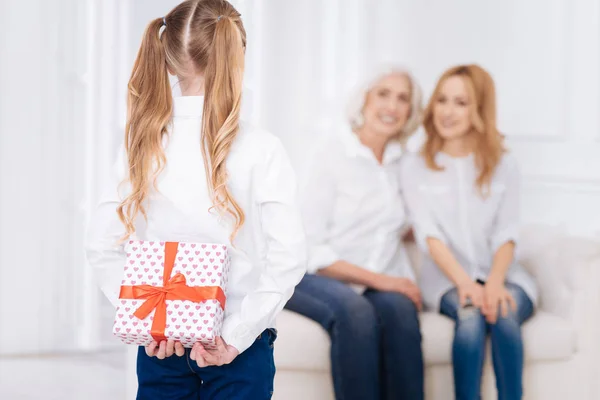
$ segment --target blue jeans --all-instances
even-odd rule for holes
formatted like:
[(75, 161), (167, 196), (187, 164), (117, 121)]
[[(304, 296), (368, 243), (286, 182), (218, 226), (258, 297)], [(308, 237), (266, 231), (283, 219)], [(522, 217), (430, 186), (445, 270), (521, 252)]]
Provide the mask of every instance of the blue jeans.
[(331, 339), (331, 364), (335, 394), (337, 400), (376, 400), (380, 399), (411, 400), (422, 400), (424, 396), (423, 382), (424, 378), (420, 330), (417, 310), (411, 300), (399, 293), (381, 292), (369, 289), (362, 295), (358, 294), (347, 285), (335, 279), (314, 275), (305, 275), (286, 307), (319, 323), (328, 333)]
[(275, 330), (267, 329), (259, 337), (251, 347), (236, 357), (231, 364), (200, 368), (195, 361), (189, 358), (190, 349), (186, 349), (185, 355), (180, 358), (176, 355), (160, 360), (155, 357), (148, 357), (143, 347), (139, 347), (137, 362), (138, 389), (137, 400), (242, 400), (251, 399), (264, 400), (271, 399), (275, 372), (275, 367), (273, 357), (273, 343), (276, 337)]
[(514, 284), (506, 283), (506, 287), (512, 295), (517, 304), (517, 312), (510, 311), (509, 315), (505, 318), (499, 314), (496, 324), (488, 324), (479, 309), (472, 307), (460, 309), (457, 289), (450, 290), (441, 298), (440, 312), (456, 321), (455, 332), (452, 350), (452, 358), (454, 374), (455, 394), (457, 400), (473, 400), (481, 398), (480, 392), (482, 371), (484, 362), (486, 337), (489, 333), (491, 340), (493, 364), (497, 382), (498, 400), (518, 400), (522, 398), (522, 380), (524, 356), (520, 325), (533, 314), (533, 304), (523, 289)]

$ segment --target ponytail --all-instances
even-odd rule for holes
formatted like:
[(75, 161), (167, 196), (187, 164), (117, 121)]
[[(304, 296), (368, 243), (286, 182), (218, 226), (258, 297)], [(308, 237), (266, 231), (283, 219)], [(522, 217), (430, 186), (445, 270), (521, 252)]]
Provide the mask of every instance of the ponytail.
[(149, 192), (150, 180), (156, 186), (156, 178), (164, 167), (166, 160), (162, 145), (162, 139), (171, 118), (173, 101), (167, 68), (165, 51), (160, 36), (160, 30), (164, 24), (162, 18), (157, 18), (149, 23), (145, 31), (141, 46), (137, 55), (128, 85), (127, 116), (125, 135), (125, 144), (129, 169), (128, 180), (131, 187), (130, 193), (122, 202), (117, 209), (119, 217), (126, 228), (126, 234), (123, 240), (129, 237), (135, 230), (134, 221), (139, 212), (146, 218), (146, 212), (144, 204)]
[(236, 223), (230, 238), (232, 242), (245, 220), (244, 212), (229, 191), (226, 161), (239, 129), (241, 98), (244, 63), (245, 32), (239, 13), (225, 0), (188, 0), (179, 4), (163, 18), (154, 19), (147, 27), (134, 66), (128, 86), (128, 111), (125, 135), (125, 141), (129, 168), (128, 179), (131, 189), (116, 211), (126, 228), (125, 240), (135, 231), (135, 219), (140, 213), (146, 218), (146, 203), (152, 184), (156, 187), (156, 180), (166, 163), (166, 159), (162, 143), (172, 116), (173, 100), (168, 74), (169, 70), (184, 80), (202, 73), (204, 77), (205, 98), (203, 108), (201, 140), (207, 183), (211, 194), (212, 206), (221, 215), (231, 215)]
[(212, 47), (204, 73), (205, 83), (205, 96), (202, 126), (202, 135), (203, 151), (207, 180), (212, 189), (213, 207), (222, 212), (228, 213), (235, 218), (235, 226), (230, 238), (232, 241), (244, 222), (245, 216), (243, 211), (231, 194), (227, 186), (227, 178), (226, 159), (239, 129), (239, 125), (244, 62), (244, 40), (241, 32), (235, 20), (238, 16), (221, 16), (216, 19), (216, 24)]

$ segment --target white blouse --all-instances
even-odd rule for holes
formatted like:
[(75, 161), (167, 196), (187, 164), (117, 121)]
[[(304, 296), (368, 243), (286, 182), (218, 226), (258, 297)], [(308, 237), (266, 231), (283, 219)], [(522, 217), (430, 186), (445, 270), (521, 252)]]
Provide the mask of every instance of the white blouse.
[(379, 164), (371, 149), (363, 145), (357, 136), (349, 129), (326, 136), (317, 143), (314, 153), (310, 159), (301, 192), (301, 206), (309, 247), (308, 271), (313, 273), (339, 260), (343, 260), (374, 272), (415, 279), (400, 236), (406, 231), (406, 217), (400, 193), (398, 166), (403, 151), (399, 143), (391, 142), (385, 149), (383, 163)]
[[(519, 192), (520, 178), (516, 160), (509, 154), (504, 155), (495, 172), (488, 197), (483, 199), (475, 185), (478, 174), (473, 155), (462, 158), (454, 158), (441, 152), (436, 155), (437, 164), (444, 167), (444, 171), (433, 171), (427, 167), (423, 158), (417, 154), (406, 155), (401, 166), (401, 172), (403, 193), (414, 227), (416, 240), (424, 255), (419, 281), (426, 308), (438, 309), (441, 298), (445, 292), (452, 288), (453, 284), (430, 257), (426, 240), (429, 236), (443, 241), (450, 249), (461, 265), (473, 280), (480, 279), (485, 281), (490, 273), (495, 252), (508, 241), (518, 242), (519, 218)], [(522, 287), (534, 303), (537, 299), (537, 290), (534, 280), (515, 260), (507, 272), (506, 280)]]
[[(295, 175), (287, 155), (279, 139), (264, 131), (242, 124), (227, 160), (229, 187), (233, 196), (245, 213), (246, 220), (234, 241), (235, 248), (229, 240), (233, 225), (229, 217), (220, 218), (214, 211), (209, 213), (211, 202), (205, 176), (200, 139), (203, 97), (188, 96), (174, 98), (174, 117), (168, 138), (165, 142), (166, 167), (158, 178), (158, 191), (151, 190), (147, 208), (148, 219), (146, 223), (140, 218), (136, 226), (136, 237), (142, 240), (222, 243), (228, 245), (231, 257), (231, 265), (222, 337), (241, 352), (249, 347), (263, 330), (274, 326), (275, 318), (292, 294), (295, 286), (306, 272), (306, 243), (297, 198)], [(118, 192), (117, 187), (126, 177), (127, 166), (125, 153), (121, 150), (113, 176), (93, 216), (88, 230), (87, 257), (96, 274), (104, 293), (114, 305), (117, 301), (126, 257), (123, 246), (116, 241), (125, 233), (115, 210), (128, 189), (124, 184)]]

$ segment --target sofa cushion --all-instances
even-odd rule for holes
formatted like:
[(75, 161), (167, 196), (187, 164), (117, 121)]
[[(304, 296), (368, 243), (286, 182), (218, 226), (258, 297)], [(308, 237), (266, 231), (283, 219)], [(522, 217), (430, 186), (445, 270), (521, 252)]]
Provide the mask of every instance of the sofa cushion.
[(330, 340), (326, 331), (317, 323), (301, 315), (287, 310), (283, 310), (277, 319), (277, 323), (278, 337), (275, 343), (274, 353), (276, 365), (278, 369), (294, 370), (307, 370), (328, 371), (330, 367), (329, 350), (330, 352)]
[[(278, 368), (288, 370), (314, 370), (327, 371), (330, 367), (329, 355), (330, 345), (328, 334), (318, 324), (305, 317), (289, 311), (285, 310), (279, 315), (277, 326), (279, 333), (275, 348), (275, 360)], [(535, 316), (523, 325), (523, 332), (527, 360), (538, 361), (560, 360), (570, 358), (576, 350), (576, 336), (570, 322), (539, 310)], [(453, 334), (453, 322), (449, 319), (436, 313), (425, 312), (421, 314), (421, 323), (425, 364), (430, 365), (451, 363), (451, 346)]]
[[(536, 361), (562, 360), (571, 357), (576, 349), (576, 337), (574, 329), (569, 322), (561, 318), (539, 310), (532, 318), (523, 325), (522, 333), (524, 338), (525, 354), (527, 360)], [(423, 347), (424, 357), (426, 365), (443, 364), (451, 363), (451, 349), (454, 323), (448, 318), (437, 313), (427, 312), (421, 314), (421, 326), (423, 338)], [(488, 340), (488, 356), (491, 354)]]

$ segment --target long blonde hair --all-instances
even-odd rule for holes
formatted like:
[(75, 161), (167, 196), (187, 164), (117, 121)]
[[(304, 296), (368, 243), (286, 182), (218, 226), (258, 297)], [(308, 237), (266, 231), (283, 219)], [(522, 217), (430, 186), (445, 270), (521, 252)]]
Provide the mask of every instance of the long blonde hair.
[(231, 4), (224, 0), (189, 0), (180, 4), (164, 17), (151, 21), (147, 27), (136, 59), (128, 86), (128, 111), (125, 135), (125, 143), (128, 157), (130, 193), (119, 206), (117, 212), (126, 229), (128, 238), (135, 230), (134, 220), (140, 212), (146, 218), (146, 204), (151, 184), (155, 187), (158, 176), (165, 166), (166, 160), (162, 144), (172, 117), (173, 99), (168, 75), (169, 71), (184, 79), (203, 74), (205, 91), (202, 121), (201, 141), (207, 181), (211, 190), (213, 206), (220, 212), (229, 213), (235, 220), (235, 226), (231, 236), (231, 241), (245, 221), (244, 212), (232, 196), (227, 186), (226, 159), (239, 129), (239, 120), (246, 39), (246, 34), (239, 14)]
[(440, 78), (424, 112), (423, 125), (427, 137), (421, 153), (425, 160), (428, 167), (433, 170), (443, 170), (435, 161), (435, 155), (442, 150), (444, 140), (435, 129), (433, 111), (436, 102), (442, 85), (447, 78), (454, 76), (460, 76), (464, 81), (471, 100), (471, 120), (472, 128), (476, 132), (475, 161), (480, 173), (476, 180), (476, 185), (482, 194), (489, 186), (497, 166), (506, 150), (503, 143), (504, 136), (498, 131), (496, 124), (496, 101), (494, 81), (488, 72), (479, 66), (472, 64), (458, 66), (448, 69)]

